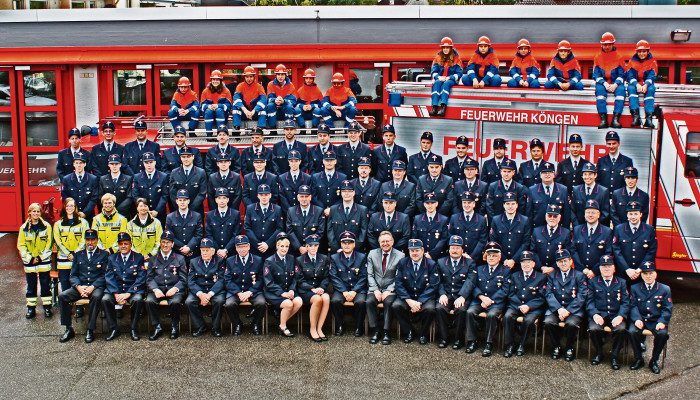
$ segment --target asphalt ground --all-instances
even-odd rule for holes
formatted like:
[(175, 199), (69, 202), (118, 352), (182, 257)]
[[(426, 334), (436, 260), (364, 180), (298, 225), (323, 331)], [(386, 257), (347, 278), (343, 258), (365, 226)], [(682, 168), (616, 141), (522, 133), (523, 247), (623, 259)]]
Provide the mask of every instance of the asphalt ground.
[[(674, 300), (674, 314), (670, 327), (671, 335), (665, 366), (660, 375), (654, 375), (646, 368), (639, 371), (628, 371), (628, 361), (620, 371), (612, 371), (606, 363), (593, 368), (587, 360), (587, 337), (582, 335), (578, 359), (572, 363), (532, 354), (532, 343), (525, 357), (506, 359), (499, 354), (488, 358), (449, 349), (438, 349), (434, 343), (424, 346), (396, 341), (389, 346), (371, 345), (363, 338), (330, 336), (330, 321), (325, 331), (331, 340), (318, 344), (301, 335), (288, 340), (277, 335), (274, 319), (270, 325), (270, 334), (254, 338), (247, 330), (242, 337), (190, 337), (187, 331), (187, 318), (183, 316), (183, 336), (173, 342), (165, 337), (153, 343), (146, 340), (146, 317), (141, 324), (142, 341), (132, 342), (126, 333), (113, 342), (105, 342), (99, 328), (96, 341), (90, 345), (83, 343), (84, 319), (75, 323), (77, 338), (65, 345), (57, 341), (63, 330), (58, 321), (58, 309), (51, 320), (44, 319), (39, 307), (36, 320), (25, 320), (24, 275), (15, 248), (16, 235), (5, 235), (0, 240), (0, 396), (13, 399), (114, 398), (214, 398), (218, 397), (343, 399), (384, 398), (432, 399), (436, 398), (523, 399), (567, 398), (572, 399), (642, 398), (697, 399), (700, 392), (700, 354), (697, 335), (700, 330), (700, 278), (684, 276), (682, 281), (665, 273), (659, 279), (672, 285)], [(121, 320), (122, 333), (128, 332), (128, 315)]]

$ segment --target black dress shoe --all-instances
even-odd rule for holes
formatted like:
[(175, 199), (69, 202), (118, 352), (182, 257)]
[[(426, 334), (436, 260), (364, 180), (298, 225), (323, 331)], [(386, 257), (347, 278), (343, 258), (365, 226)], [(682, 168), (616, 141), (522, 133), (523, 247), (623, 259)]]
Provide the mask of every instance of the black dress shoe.
[(520, 344), (517, 349), (515, 354), (520, 357), (525, 355), (525, 346), (522, 344)]
[(616, 357), (612, 357), (611, 360), (611, 368), (614, 370), (619, 370), (621, 366), (617, 358)]
[(561, 347), (557, 347), (559, 346), (552, 348), (551, 357), (553, 359), (559, 359), (561, 356)]
[(25, 316), (26, 319), (31, 319), (35, 318), (36, 314), (36, 308), (34, 307), (27, 307), (27, 310)]
[(603, 356), (600, 354), (595, 354), (592, 359), (590, 363), (595, 366), (595, 365), (599, 365), (602, 361), (603, 360)]
[(178, 338), (179, 336), (179, 331), (177, 327), (173, 327), (171, 328), (170, 339), (173, 340), (174, 340)]
[(254, 324), (252, 328), (252, 332), (254, 336), (260, 336), (262, 331), (262, 329), (256, 324)]
[(420, 336), (419, 339), (419, 344), (424, 345), (426, 345), (429, 341), (427, 336)]
[(360, 337), (364, 335), (363, 329), (359, 328), (357, 329), (355, 329), (353, 335), (356, 337)]
[(334, 335), (337, 336), (342, 336), (344, 333), (344, 329), (342, 325), (338, 325), (336, 328)]
[(506, 358), (511, 358), (513, 355), (513, 345), (507, 345), (503, 355)]
[(413, 332), (411, 331), (410, 330), (403, 340), (404, 343), (408, 343), (407, 344), (412, 342), (414, 338), (413, 336)]
[(324, 335), (325, 336), (320, 336), (320, 339), (323, 341), (328, 341), (328, 337)]
[(154, 329), (153, 334), (148, 337), (149, 342), (150, 341), (154, 341), (156, 340), (162, 335), (163, 331), (163, 330), (160, 324), (157, 324)]
[(461, 340), (457, 340), (453, 343), (452, 348), (454, 350), (458, 350), (464, 347), (464, 342)]
[(94, 334), (93, 330), (88, 329), (86, 332), (85, 339), (85, 343), (92, 343), (94, 340)]
[(652, 373), (656, 374), (660, 374), (661, 372), (661, 370), (657, 362), (658, 361), (650, 361), (649, 364), (649, 368)]
[(139, 341), (140, 339), (140, 337), (137, 330), (131, 330), (130, 332), (131, 340), (134, 341)]
[(242, 332), (242, 327), (240, 324), (233, 326), (233, 336), (240, 336)]
[(447, 347), (448, 345), (448, 344), (447, 340), (443, 340), (445, 339), (441, 340), (440, 340), (437, 347), (442, 349)]
[(476, 341), (468, 341), (466, 346), (466, 350), (465, 351), (470, 354), (475, 352), (477, 350), (478, 346)]
[(48, 307), (45, 306), (43, 309), (44, 313), (44, 317), (47, 318), (52, 318), (53, 314), (52, 308), (50, 306)]
[(565, 352), (565, 356), (564, 359), (569, 362), (575, 360), (575, 353), (573, 348), (566, 348)]
[(369, 342), (371, 344), (377, 344), (379, 341), (379, 334), (377, 330), (374, 330), (370, 337)]
[(492, 354), (492, 347), (493, 347), (492, 343), (486, 343), (486, 344), (482, 352), (482, 357), (490, 357)]
[(285, 329), (279, 328), (279, 332), (281, 336), (290, 338), (296, 336), (287, 328), (283, 328)]
[(71, 327), (67, 327), (64, 333), (59, 340), (60, 343), (64, 343), (67, 342), (75, 337), (75, 332), (73, 328)]
[(320, 343), (324, 341), (319, 337), (314, 338), (313, 336), (309, 335), (309, 337), (313, 342)]
[(629, 367), (630, 370), (637, 370), (643, 367), (645, 364), (643, 359), (636, 359)]
[(387, 333), (385, 333), (382, 339), (381, 344), (384, 345), (390, 345), (392, 340), (390, 335)]
[(75, 312), (75, 318), (81, 318), (84, 314), (84, 307), (82, 306), (77, 306)]
[(120, 336), (120, 334), (119, 330), (112, 330), (109, 335), (104, 339), (107, 341), (111, 341), (115, 339)]
[(219, 329), (216, 329), (212, 330), (212, 336), (215, 337), (222, 337), (223, 335), (222, 331)]
[(206, 327), (203, 326), (195, 330), (192, 334), (193, 337), (199, 337), (205, 334), (206, 332)]

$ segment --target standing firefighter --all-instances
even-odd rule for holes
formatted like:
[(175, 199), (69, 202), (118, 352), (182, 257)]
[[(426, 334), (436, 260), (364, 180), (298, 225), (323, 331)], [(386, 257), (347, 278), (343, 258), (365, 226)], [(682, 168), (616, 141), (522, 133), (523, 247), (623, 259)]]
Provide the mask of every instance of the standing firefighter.
[(17, 241), (17, 245), (24, 268), (27, 285), (26, 296), (27, 307), (26, 318), (31, 319), (35, 317), (38, 300), (37, 291), (37, 282), (40, 286), (40, 295), (45, 318), (51, 318), (53, 314), (52, 309), (52, 298), (50, 286), (50, 277), (52, 249), (52, 226), (41, 218), (41, 206), (37, 203), (32, 203), (28, 208), (28, 217), (24, 224), (20, 227)]

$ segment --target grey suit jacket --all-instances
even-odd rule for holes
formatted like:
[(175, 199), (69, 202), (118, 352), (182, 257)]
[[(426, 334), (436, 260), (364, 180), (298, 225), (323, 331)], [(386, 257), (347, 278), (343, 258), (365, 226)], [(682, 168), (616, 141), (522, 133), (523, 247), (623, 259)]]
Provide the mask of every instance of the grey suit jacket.
[(396, 269), (399, 261), (406, 256), (400, 251), (394, 248), (389, 254), (386, 270), (384, 273), (382, 270), (382, 264), (383, 252), (381, 248), (370, 250), (367, 257), (367, 266), (369, 293), (379, 290), (383, 292), (386, 291), (394, 291), (395, 283)]

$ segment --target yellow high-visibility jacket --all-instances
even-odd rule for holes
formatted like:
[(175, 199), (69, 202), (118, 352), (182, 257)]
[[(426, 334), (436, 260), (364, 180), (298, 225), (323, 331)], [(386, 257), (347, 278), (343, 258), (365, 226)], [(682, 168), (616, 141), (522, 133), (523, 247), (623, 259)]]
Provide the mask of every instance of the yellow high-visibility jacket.
[(159, 250), (161, 236), (163, 231), (162, 226), (159, 220), (153, 218), (149, 215), (144, 224), (142, 224), (137, 214), (132, 220), (128, 222), (126, 231), (129, 233), (132, 239), (132, 250), (144, 256), (155, 256)]
[[(41, 230), (36, 230), (31, 228), (31, 223), (28, 219), (20, 228), (17, 243), (17, 247), (24, 266), (25, 273), (47, 272), (51, 270), (51, 266), (52, 246), (53, 242), (51, 225), (40, 218), (40, 222)], [(40, 259), (40, 263), (31, 264), (31, 261), (37, 257)]]
[(126, 218), (115, 211), (111, 216), (107, 216), (103, 213), (100, 213), (93, 218), (92, 224), (92, 228), (98, 230), (98, 248), (109, 251), (113, 254), (118, 252), (118, 246), (117, 237), (120, 232), (126, 232), (127, 222)]
[(57, 249), (57, 269), (70, 269), (72, 266), (72, 261), (68, 260), (68, 256), (84, 248), (85, 244), (84, 233), (89, 227), (89, 223), (84, 219), (79, 217), (75, 220), (73, 225), (64, 224), (63, 220), (57, 221), (53, 227), (53, 236)]

